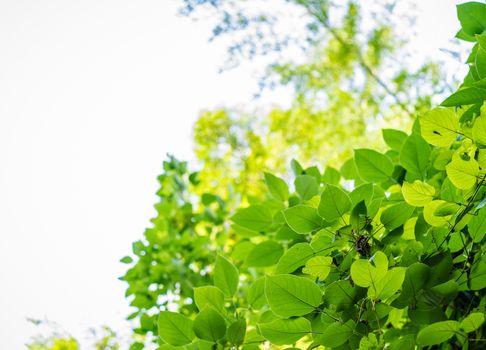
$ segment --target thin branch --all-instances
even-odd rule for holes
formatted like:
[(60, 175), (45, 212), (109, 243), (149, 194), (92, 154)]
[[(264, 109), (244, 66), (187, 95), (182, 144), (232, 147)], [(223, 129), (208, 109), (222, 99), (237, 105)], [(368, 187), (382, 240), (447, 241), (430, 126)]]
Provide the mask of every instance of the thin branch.
[[(354, 49), (357, 56), (359, 65), (384, 89), (386, 93), (390, 95), (395, 101), (396, 104), (405, 112), (411, 116), (413, 113), (408, 109), (406, 104), (401, 101), (396, 94), (374, 71), (367, 63), (360, 50)], [(326, 17), (321, 13), (314, 10), (308, 6), (306, 6), (309, 13), (317, 19), (329, 32), (339, 43), (345, 47), (349, 47), (354, 48), (354, 46), (350, 44), (333, 28), (329, 24)]]

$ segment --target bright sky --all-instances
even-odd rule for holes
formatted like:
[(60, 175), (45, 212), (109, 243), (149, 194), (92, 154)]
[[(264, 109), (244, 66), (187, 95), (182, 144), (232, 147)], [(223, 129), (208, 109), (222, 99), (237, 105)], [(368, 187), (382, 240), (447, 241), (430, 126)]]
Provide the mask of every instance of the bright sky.
[[(25, 321), (25, 317), (46, 318), (56, 321), (78, 338), (84, 339), (89, 327), (107, 324), (118, 330), (127, 326), (122, 319), (130, 312), (124, 297), (125, 284), (116, 279), (126, 271), (119, 259), (130, 251), (131, 243), (140, 238), (154, 212), (156, 180), (166, 153), (170, 152), (182, 158), (191, 158), (191, 126), (201, 109), (248, 102), (256, 89), (256, 77), (250, 73), (255, 67), (250, 64), (220, 76), (216, 72), (224, 57), (224, 44), (209, 44), (210, 24), (176, 16), (177, 1), (146, 0), (142, 1), (110, 0), (44, 0), (0, 1), (0, 330), (0, 348), (8, 350), (24, 349), (24, 342), (38, 331)], [(441, 55), (438, 49), (446, 47), (458, 28), (453, 0), (423, 0), (416, 30), (421, 33), (414, 44), (421, 57)], [(260, 102), (265, 104), (282, 99), (282, 95), (270, 95)]]

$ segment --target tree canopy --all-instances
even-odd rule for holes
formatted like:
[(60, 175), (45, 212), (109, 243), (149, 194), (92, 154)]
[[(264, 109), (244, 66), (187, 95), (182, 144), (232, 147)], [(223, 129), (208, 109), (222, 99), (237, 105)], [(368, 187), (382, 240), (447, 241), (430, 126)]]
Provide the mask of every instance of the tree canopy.
[[(271, 348), (410, 349), (431, 346), (479, 349), (484, 347), (486, 269), (484, 211), (485, 198), (486, 96), (486, 5), (475, 1), (457, 6), (461, 28), (457, 38), (475, 43), (467, 62), (470, 70), (460, 87), (437, 106), (432, 106), (434, 94), (441, 94), (444, 84), (431, 64), (415, 73), (402, 66), (399, 76), (389, 72), (380, 53), (393, 54), (393, 48), (388, 47), (387, 30), (365, 46), (358, 43), (360, 9), (355, 2), (347, 2), (342, 22), (328, 24), (328, 10), (336, 4), (316, 1), (297, 1), (313, 17), (313, 33), (327, 32), (324, 42), (312, 41), (311, 60), (303, 64), (274, 64), (271, 69), (285, 83), (295, 84), (295, 100), (290, 110), (275, 109), (261, 117), (231, 110), (207, 111), (195, 125), (196, 156), (204, 163), (200, 172), (192, 172), (186, 163), (171, 157), (164, 163), (164, 172), (159, 177), (157, 215), (141, 240), (133, 243), (133, 255), (121, 260), (130, 266), (122, 279), (128, 283), (127, 294), (135, 311), (129, 318), (138, 320), (137, 334), (153, 335), (160, 349), (258, 349), (266, 346)], [(191, 11), (198, 2), (219, 9), (225, 1), (184, 1)], [(135, 342), (131, 349), (143, 349), (143, 342)]]
[[(306, 38), (305, 55), (299, 62), (280, 56), (270, 63), (263, 77), (263, 86), (288, 87), (295, 93), (289, 107), (273, 107), (268, 111), (249, 111), (228, 107), (202, 113), (194, 128), (195, 154), (202, 164), (201, 179), (211, 191), (223, 196), (231, 189), (240, 194), (256, 195), (261, 192), (260, 174), (262, 169), (271, 169), (279, 174), (287, 171), (290, 159), (298, 159), (303, 163), (337, 167), (352, 154), (353, 148), (366, 146), (384, 150), (385, 146), (380, 137), (380, 128), (397, 128), (410, 131), (414, 115), (430, 109), (433, 96), (443, 94), (448, 88), (436, 63), (427, 62), (412, 70), (405, 43), (408, 39), (399, 32), (397, 23), (403, 22), (389, 1), (382, 2), (376, 11), (372, 12), (359, 2), (291, 1), (288, 10), (299, 11), (303, 17), (301, 31)], [(269, 14), (248, 15), (244, 9), (225, 6), (232, 2), (186, 1), (186, 5), (194, 13), (198, 7), (208, 6), (224, 16), (213, 31), (219, 36), (239, 33), (234, 44), (240, 47), (265, 45), (266, 41), (286, 42), (289, 47), (293, 41), (287, 37), (293, 33), (277, 32), (269, 40), (267, 34), (258, 39), (252, 33), (264, 32), (262, 25), (277, 27), (278, 19)], [(230, 47), (230, 58), (245, 56), (243, 47), (237, 52)], [(285, 45), (270, 45), (285, 53)], [(255, 54), (268, 52), (254, 48)], [(235, 23), (246, 23), (239, 26)]]

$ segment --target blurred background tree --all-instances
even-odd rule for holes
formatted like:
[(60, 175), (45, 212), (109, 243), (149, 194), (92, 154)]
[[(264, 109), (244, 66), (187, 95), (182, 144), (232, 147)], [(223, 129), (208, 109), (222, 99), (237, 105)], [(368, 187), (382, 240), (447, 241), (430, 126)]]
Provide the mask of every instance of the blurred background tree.
[(47, 320), (27, 319), (27, 321), (38, 327), (43, 329), (42, 335), (38, 335), (29, 340), (26, 345), (27, 349), (32, 350), (79, 350), (79, 345), (78, 341), (58, 324), (54, 322)]
[[(76, 339), (55, 322), (47, 320), (42, 320), (28, 319), (28, 321), (38, 327), (43, 328), (42, 334), (48, 334), (46, 335), (38, 335), (29, 340), (25, 347), (30, 350), (79, 350), (80, 346), (78, 340)], [(89, 330), (92, 347), (91, 348), (95, 350), (116, 350), (120, 349), (120, 340), (116, 332), (107, 326), (103, 326), (97, 329), (93, 328)]]
[[(202, 113), (194, 127), (195, 154), (203, 166), (200, 177), (208, 189), (223, 196), (230, 191), (256, 196), (261, 190), (261, 170), (271, 168), (283, 172), (293, 157), (306, 164), (315, 163), (324, 166), (336, 166), (349, 157), (353, 148), (364, 146), (382, 148), (379, 133), (382, 127), (392, 127), (407, 130), (410, 126), (413, 117), (430, 107), (433, 96), (439, 97), (451, 91), (436, 62), (415, 62), (409, 48), (410, 32), (402, 29), (411, 27), (415, 18), (412, 11), (401, 6), (395, 1), (285, 1), (284, 9), (274, 14), (271, 6), (268, 13), (254, 13), (247, 2), (186, 0), (182, 13), (191, 14), (207, 11), (220, 19), (213, 30), (213, 39), (227, 35), (233, 40), (228, 49), (227, 66), (233, 67), (243, 60), (267, 54), (269, 64), (260, 81), (261, 90), (285, 88), (291, 92), (291, 103), (285, 107), (276, 106), (266, 111), (248, 111), (229, 107)], [(413, 2), (406, 3), (413, 8)]]

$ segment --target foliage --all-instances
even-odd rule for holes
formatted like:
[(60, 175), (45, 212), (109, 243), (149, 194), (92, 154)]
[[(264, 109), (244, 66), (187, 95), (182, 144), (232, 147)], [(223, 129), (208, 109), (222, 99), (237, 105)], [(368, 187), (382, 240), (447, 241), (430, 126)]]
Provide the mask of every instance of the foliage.
[[(52, 321), (44, 320), (40, 320), (28, 319), (29, 322), (37, 326), (41, 326), (47, 329), (42, 333), (48, 333), (48, 336), (38, 335), (30, 340), (26, 345), (28, 350), (79, 350), (80, 346), (78, 340), (60, 328), (61, 327)], [(98, 350), (117, 350), (120, 348), (120, 344), (118, 336), (112, 329), (106, 326), (103, 326), (99, 329), (89, 329), (92, 336), (92, 348)]]
[(92, 329), (91, 328), (91, 332), (95, 340), (94, 345), (94, 349), (99, 350), (116, 350), (120, 349), (120, 344), (117, 333), (107, 326), (102, 326), (100, 330)]
[[(214, 263), (214, 252), (229, 250), (243, 237), (254, 234), (234, 225), (232, 231), (222, 224), (229, 213), (241, 202), (246, 203), (254, 196), (261, 196), (265, 188), (260, 176), (262, 168), (283, 172), (292, 155), (306, 161), (325, 161), (330, 165), (351, 151), (351, 145), (370, 145), (369, 138), (380, 140), (373, 135), (378, 131), (367, 130), (368, 116), (374, 115), (377, 108), (369, 108), (370, 104), (377, 105), (382, 93), (378, 94), (377, 85), (369, 74), (365, 87), (354, 84), (351, 90), (347, 87), (353, 80), (353, 70), (365, 63), (356, 61), (358, 48), (367, 48), (381, 51), (373, 60), (373, 70), (386, 65), (382, 58), (393, 46), (388, 35), (364, 43), (356, 36), (360, 28), (359, 9), (355, 3), (350, 2), (345, 13), (331, 28), (341, 39), (327, 38), (318, 54), (319, 60), (294, 69), (292, 65), (272, 68), (288, 82), (320, 74), (308, 87), (300, 86), (296, 105), (288, 110), (276, 109), (264, 116), (264, 120), (235, 112), (221, 110), (204, 113), (194, 127), (196, 155), (205, 167), (196, 175), (187, 173), (187, 165), (172, 158), (164, 164), (164, 173), (159, 179), (162, 188), (158, 193), (160, 201), (156, 206), (158, 214), (153, 221), (154, 227), (146, 231), (144, 240), (134, 243), (133, 251), (138, 258), (122, 279), (128, 282), (127, 296), (134, 296), (130, 303), (138, 310), (128, 318), (138, 318), (141, 326), (135, 330), (142, 335), (155, 329), (155, 310), (171, 305), (190, 315), (196, 308), (190, 302), (194, 288), (208, 283), (209, 279), (206, 268)], [(332, 99), (326, 109), (313, 107), (312, 97), (320, 94), (326, 94)], [(400, 119), (404, 112), (397, 112), (398, 107), (390, 105), (390, 118), (381, 115), (381, 119)], [(273, 248), (268, 244), (260, 246), (252, 255), (262, 254)], [(326, 169), (325, 178), (332, 178), (340, 174), (330, 166)], [(244, 253), (245, 246), (247, 242), (239, 246), (239, 252)], [(131, 264), (132, 259), (126, 256), (123, 261)], [(329, 72), (330, 76), (324, 78), (324, 72)], [(331, 66), (322, 72), (325, 65)], [(341, 35), (347, 40), (343, 44)], [(280, 258), (275, 252), (274, 259)], [(306, 3), (297, 6), (305, 7)]]
[[(164, 164), (165, 172), (159, 179), (161, 186), (154, 227), (146, 231), (146, 242), (135, 242), (133, 249), (138, 261), (123, 278), (130, 283), (126, 295), (135, 295), (132, 304), (140, 310), (132, 316), (140, 316), (140, 333), (159, 334), (159, 349), (218, 349), (229, 348), (258, 349), (266, 343), (275, 348), (285, 345), (301, 348), (378, 349), (412, 349), (429, 346), (478, 349), (484, 347), (485, 333), (484, 318), (486, 303), (485, 205), (486, 201), (486, 115), (483, 54), (486, 48), (485, 4), (472, 2), (457, 6), (462, 29), (457, 37), (476, 42), (469, 58), (470, 72), (457, 92), (445, 99), (441, 106), (420, 114), (410, 133), (389, 129), (382, 130), (388, 149), (381, 151), (365, 148), (356, 149), (353, 156), (339, 168), (320, 172), (316, 166), (305, 168), (292, 160), (293, 184), (267, 172), (264, 177), (266, 190), (263, 195), (249, 197), (231, 217), (231, 226), (226, 219), (233, 209), (219, 195), (204, 193), (197, 173), (188, 173), (186, 164), (172, 158)], [(132, 258), (124, 257), (124, 263), (132, 263)]]
[[(134, 333), (143, 334), (157, 331), (157, 315), (154, 310), (175, 308), (182, 314), (191, 315), (198, 309), (192, 300), (194, 289), (209, 284), (212, 280), (207, 267), (213, 265), (215, 252), (223, 248), (230, 238), (224, 224), (224, 219), (228, 216), (225, 202), (219, 197), (210, 193), (205, 193), (198, 197), (194, 195), (199, 184), (198, 173), (190, 173), (187, 168), (187, 163), (179, 161), (171, 156), (164, 164), (164, 173), (159, 177), (160, 189), (157, 193), (160, 199), (156, 205), (157, 217), (152, 220), (153, 226), (144, 233), (145, 241), (136, 241), (132, 247), (137, 260), (135, 265), (129, 269), (121, 279), (128, 282), (127, 296), (134, 296), (130, 304), (138, 310), (128, 318), (138, 317), (140, 324)], [(129, 255), (120, 260), (128, 265), (134, 261)]]
[(58, 335), (53, 335), (52, 337), (46, 338), (39, 337), (31, 341), (26, 347), (30, 350), (79, 350), (79, 345), (76, 339), (72, 337), (65, 337)]
[(31, 319), (30, 318), (26, 320), (37, 327), (46, 327), (50, 334), (48, 336), (38, 335), (32, 338), (26, 345), (27, 349), (32, 350), (79, 350), (79, 344), (77, 340), (71, 335), (62, 330), (59, 325), (51, 321)]

